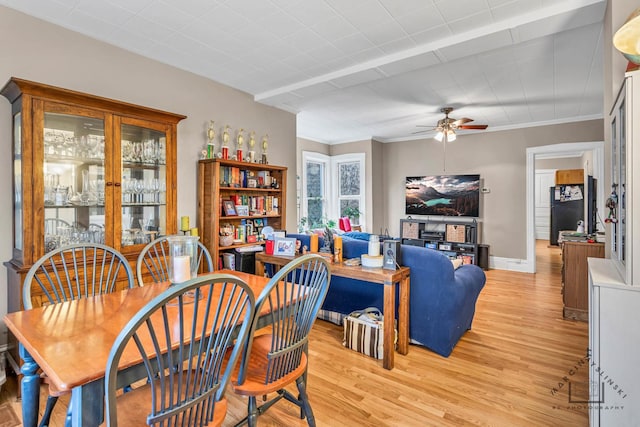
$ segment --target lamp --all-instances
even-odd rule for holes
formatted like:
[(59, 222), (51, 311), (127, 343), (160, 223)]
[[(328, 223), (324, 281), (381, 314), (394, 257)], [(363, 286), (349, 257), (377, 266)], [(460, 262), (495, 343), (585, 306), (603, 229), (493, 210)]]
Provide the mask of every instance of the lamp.
[(615, 34), (613, 38), (613, 43), (616, 49), (620, 51), (628, 60), (636, 64), (640, 64), (640, 7), (632, 12), (625, 22)]

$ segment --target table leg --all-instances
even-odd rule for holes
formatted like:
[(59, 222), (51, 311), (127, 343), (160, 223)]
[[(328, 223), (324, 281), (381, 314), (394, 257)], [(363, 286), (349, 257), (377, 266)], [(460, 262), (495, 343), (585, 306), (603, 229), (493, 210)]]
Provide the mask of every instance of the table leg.
[(255, 274), (260, 277), (264, 277), (264, 264), (262, 261), (256, 260), (255, 263)]
[(40, 384), (40, 377), (38, 373), (38, 365), (22, 344), (19, 344), (19, 353), (23, 363), (20, 370), (23, 377), (21, 383), (22, 407), (22, 413), (23, 425), (26, 427), (35, 427), (38, 423), (39, 400)]
[(71, 406), (73, 409), (71, 414), (73, 426), (92, 427), (97, 427), (104, 421), (104, 379), (102, 378), (82, 386), (74, 387), (72, 391)]
[(383, 367), (390, 370), (394, 368), (394, 358), (395, 350), (394, 346), (395, 336), (395, 283), (384, 283), (384, 313), (385, 319), (383, 327), (384, 327), (384, 339), (383, 348), (384, 354), (383, 363)]
[(403, 355), (408, 354), (409, 346), (409, 315), (410, 293), (410, 276), (408, 275), (400, 281), (399, 300), (398, 327), (398, 352)]

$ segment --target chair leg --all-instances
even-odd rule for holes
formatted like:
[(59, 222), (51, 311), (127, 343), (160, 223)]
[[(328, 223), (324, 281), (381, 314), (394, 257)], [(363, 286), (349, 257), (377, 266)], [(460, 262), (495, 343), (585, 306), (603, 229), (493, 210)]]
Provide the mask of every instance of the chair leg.
[(257, 425), (258, 411), (256, 397), (252, 396), (250, 396), (248, 400), (248, 415), (247, 422), (249, 427), (256, 427)]
[(301, 377), (296, 380), (298, 390), (300, 394), (299, 398), (301, 403), (302, 409), (307, 419), (309, 427), (316, 427), (314, 415), (310, 404), (308, 398), (306, 391), (306, 385), (304, 379)]
[(72, 402), (70, 399), (65, 420), (65, 427), (72, 427)]
[(47, 399), (45, 410), (41, 420), (39, 424), (39, 427), (43, 427), (49, 425), (51, 415), (54, 407), (59, 397), (55, 396), (49, 395)]

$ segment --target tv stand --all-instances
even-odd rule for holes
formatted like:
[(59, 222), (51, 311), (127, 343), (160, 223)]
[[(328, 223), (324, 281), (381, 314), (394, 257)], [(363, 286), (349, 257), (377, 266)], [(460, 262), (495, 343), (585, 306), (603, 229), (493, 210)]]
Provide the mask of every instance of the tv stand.
[(456, 219), (412, 219), (400, 219), (400, 237), (403, 244), (418, 246), (438, 250), (452, 259), (461, 258), (465, 264), (473, 264), (478, 265), (478, 222), (474, 219), (470, 221), (463, 221)]

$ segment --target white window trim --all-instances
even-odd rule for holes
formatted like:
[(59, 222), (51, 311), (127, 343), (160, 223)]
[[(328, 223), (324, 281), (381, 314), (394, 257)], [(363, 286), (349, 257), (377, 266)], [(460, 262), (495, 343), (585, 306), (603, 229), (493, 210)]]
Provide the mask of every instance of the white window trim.
[(360, 181), (361, 185), (360, 202), (360, 212), (359, 223), (364, 226), (366, 223), (366, 176), (365, 172), (366, 165), (365, 161), (366, 157), (365, 153), (354, 153), (332, 156), (325, 155), (321, 153), (308, 151), (303, 151), (302, 156), (301, 181), (300, 218), (308, 217), (307, 207), (306, 164), (310, 161), (324, 164), (326, 173), (325, 172), (324, 183), (325, 194), (323, 206), (326, 211), (322, 213), (324, 217), (338, 221), (339, 219), (339, 202), (338, 198), (339, 190), (338, 188), (339, 182), (332, 177), (338, 177), (338, 165), (341, 163), (356, 162), (360, 162)]
[[(339, 163), (360, 162), (360, 194), (359, 198), (360, 210), (359, 223), (362, 225), (366, 224), (366, 211), (365, 213), (366, 201), (365, 164), (365, 153), (351, 153), (341, 155), (331, 156), (331, 176), (337, 178), (339, 175)], [(331, 179), (332, 188), (332, 192), (328, 206), (330, 218), (340, 219), (340, 214), (339, 209), (340, 205), (339, 200), (339, 183), (337, 179)]]
[(306, 166), (308, 161), (312, 162), (323, 163), (325, 167), (325, 173), (323, 187), (326, 192), (323, 205), (325, 212), (323, 212), (323, 216), (329, 216), (329, 205), (331, 198), (331, 189), (328, 181), (331, 170), (331, 157), (318, 152), (303, 151), (302, 153), (301, 186), (300, 217), (298, 221), (302, 218), (308, 217), (307, 206), (306, 199), (307, 201), (307, 187)]

